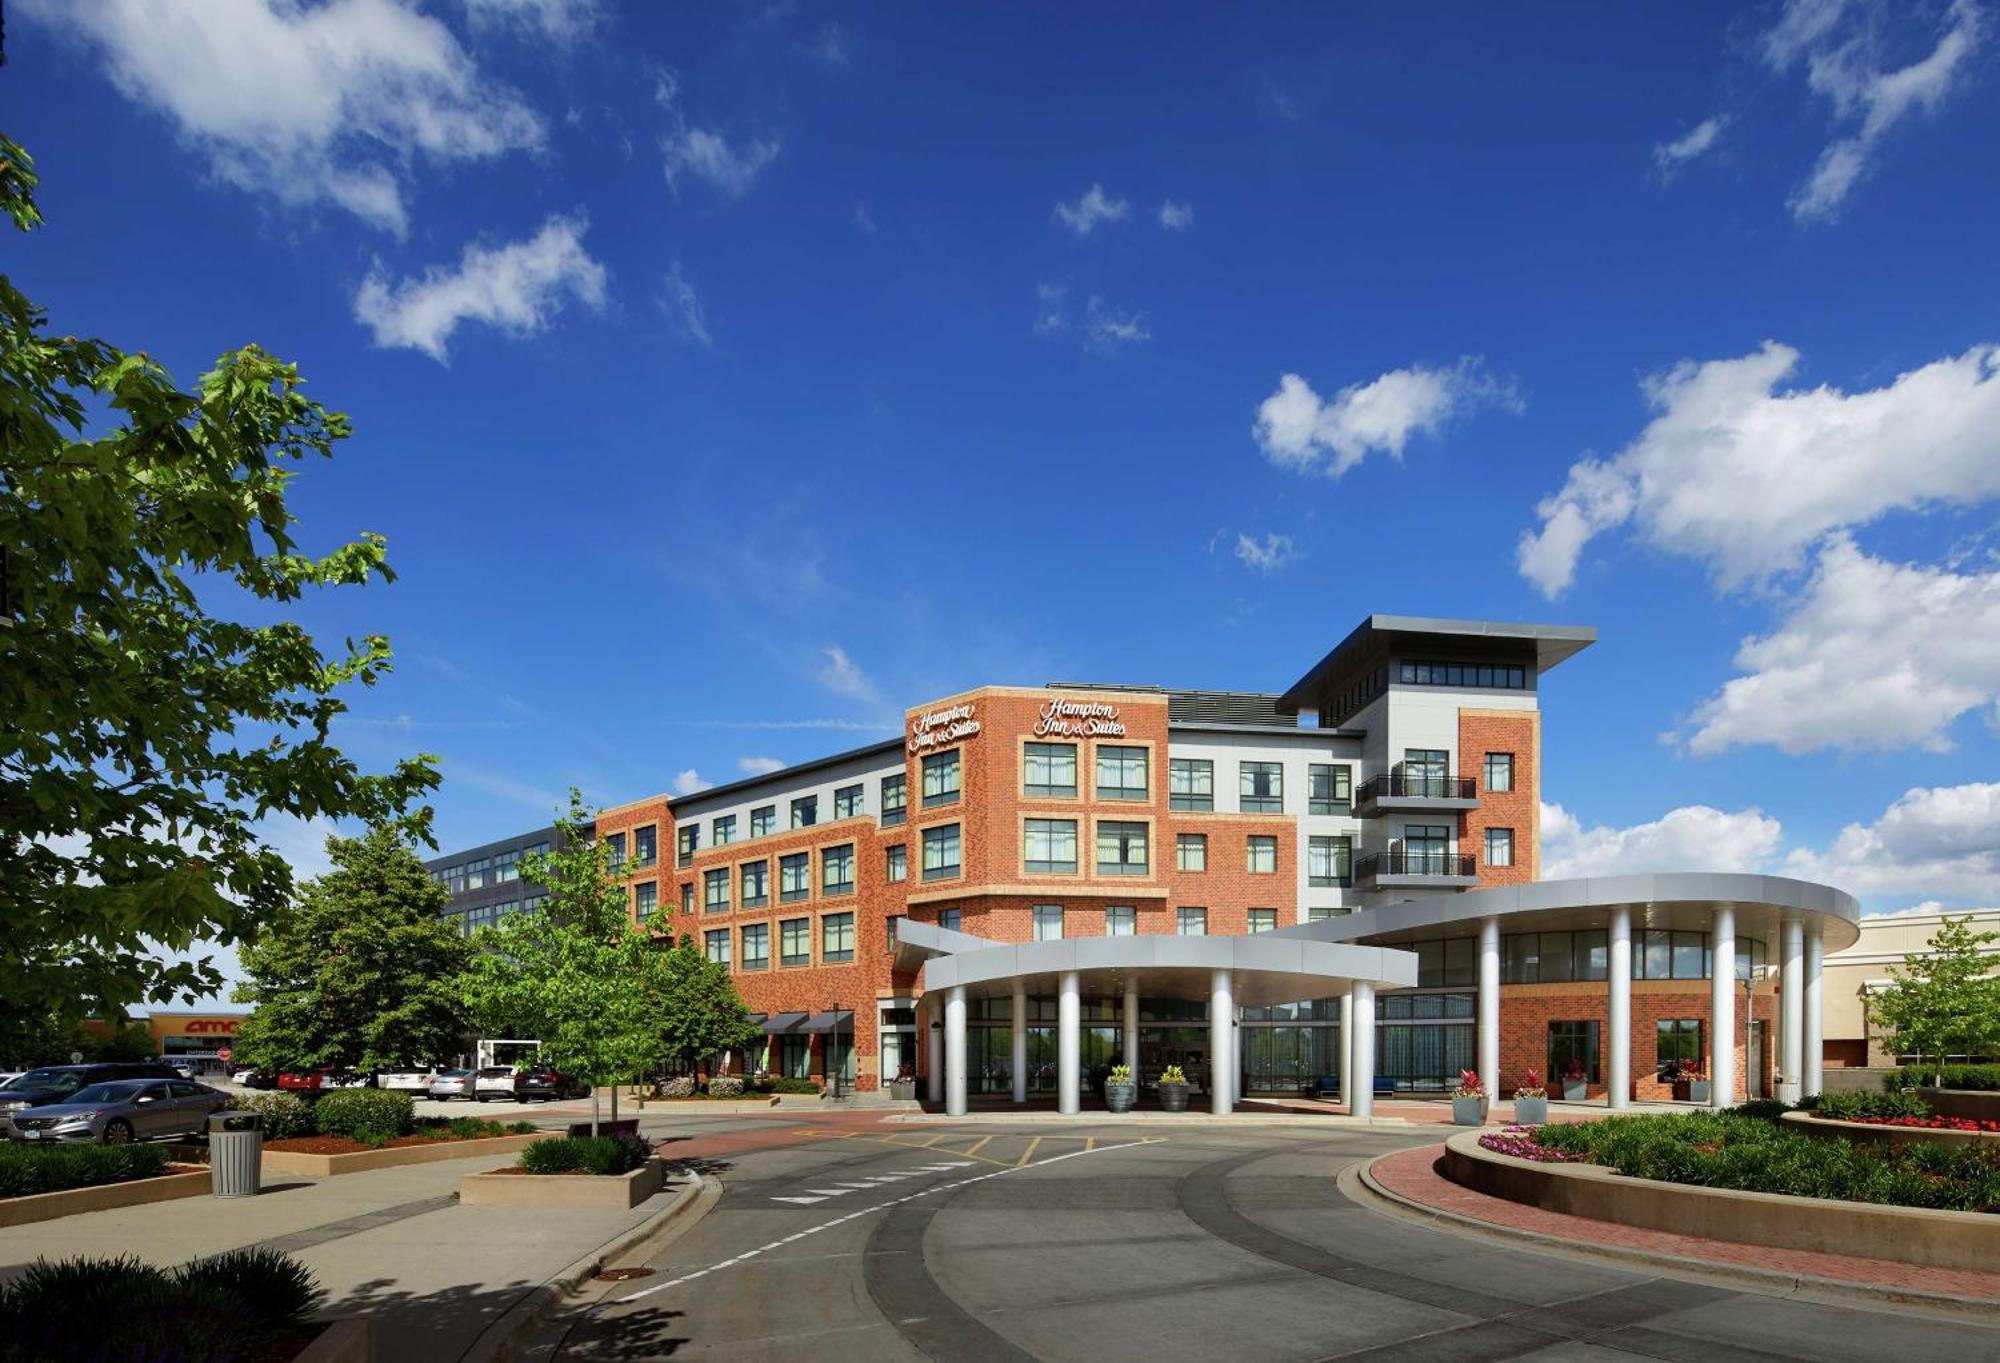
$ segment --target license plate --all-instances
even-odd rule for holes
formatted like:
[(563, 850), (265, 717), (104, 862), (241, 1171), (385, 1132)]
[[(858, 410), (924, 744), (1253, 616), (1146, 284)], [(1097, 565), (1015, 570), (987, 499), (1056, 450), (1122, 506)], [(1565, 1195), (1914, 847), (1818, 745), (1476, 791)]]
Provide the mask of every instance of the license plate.
[(43, 1134), (40, 1130), (30, 1129), (23, 1132), (24, 1138), (30, 1140), (36, 1140), (41, 1138)]

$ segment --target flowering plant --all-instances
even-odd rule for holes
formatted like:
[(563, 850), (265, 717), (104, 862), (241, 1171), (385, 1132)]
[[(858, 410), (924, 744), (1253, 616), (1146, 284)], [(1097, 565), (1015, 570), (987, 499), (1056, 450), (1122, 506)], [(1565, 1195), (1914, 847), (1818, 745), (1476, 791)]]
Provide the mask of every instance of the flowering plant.
[(1452, 1094), (1455, 1099), (1487, 1098), (1486, 1089), (1480, 1076), (1476, 1071), (1467, 1069), (1461, 1072), (1458, 1083)]
[(2000, 1120), (1937, 1115), (1921, 1116), (1876, 1116), (1862, 1115), (1832, 1119), (1861, 1123), (1940, 1130), (2000, 1134)]
[(1579, 1059), (1571, 1058), (1566, 1062), (1563, 1074), (1564, 1079), (1571, 1082), (1583, 1080), (1587, 1077), (1584, 1065)]
[(1514, 1091), (1514, 1099), (1530, 1098), (1545, 1098), (1548, 1094), (1537, 1071), (1530, 1069), (1526, 1074), (1526, 1082)]
[(1110, 1071), (1107, 1082), (1117, 1084), (1128, 1084), (1132, 1082), (1132, 1075), (1129, 1067), (1123, 1064), (1113, 1065)]
[(1703, 1069), (1700, 1061), (1694, 1058), (1683, 1058), (1675, 1062), (1672, 1072), (1673, 1080), (1680, 1082), (1700, 1082), (1704, 1077)]
[(1167, 1084), (1186, 1085), (1188, 1081), (1181, 1067), (1177, 1063), (1166, 1067), (1159, 1080), (1160, 1084)]
[(1542, 1146), (1534, 1138), (1534, 1128), (1514, 1124), (1499, 1131), (1491, 1131), (1480, 1135), (1479, 1142), (1481, 1147), (1504, 1155), (1536, 1162), (1577, 1162), (1583, 1159), (1582, 1155)]

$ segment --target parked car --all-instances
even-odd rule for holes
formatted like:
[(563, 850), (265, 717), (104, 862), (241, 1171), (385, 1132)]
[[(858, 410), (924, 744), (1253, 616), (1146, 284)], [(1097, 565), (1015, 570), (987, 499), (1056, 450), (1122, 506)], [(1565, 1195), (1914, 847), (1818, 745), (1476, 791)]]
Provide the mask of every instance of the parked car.
[(513, 1095), (518, 1102), (525, 1103), (535, 1099), (558, 1100), (579, 1095), (582, 1086), (566, 1076), (546, 1067), (538, 1067), (518, 1074), (513, 1087)]
[(427, 1093), (438, 1072), (433, 1067), (415, 1070), (379, 1072), (375, 1077), (374, 1083), (377, 1088), (415, 1093)]
[(433, 1099), (447, 1100), (453, 1098), (472, 1098), (474, 1094), (474, 1073), (465, 1069), (452, 1069), (439, 1072), (431, 1082), (428, 1092)]
[(178, 1077), (163, 1064), (144, 1062), (103, 1062), (83, 1064), (41, 1067), (24, 1072), (0, 1089), (0, 1115), (41, 1105), (63, 1102), (81, 1088), (102, 1083), (132, 1079), (172, 1079)]
[(192, 1063), (184, 1061), (171, 1061), (167, 1063), (169, 1068), (173, 1070), (175, 1074), (184, 1079), (193, 1080), (197, 1078), (197, 1069)]
[(483, 1067), (475, 1072), (473, 1098), (481, 1102), (497, 1098), (513, 1098), (515, 1094), (516, 1073), (510, 1066)]
[(277, 1087), (286, 1090), (312, 1092), (342, 1088), (365, 1087), (369, 1082), (366, 1076), (333, 1070), (329, 1067), (323, 1067), (312, 1071), (281, 1073), (277, 1078)]
[(200, 1133), (212, 1112), (228, 1107), (233, 1100), (222, 1091), (181, 1078), (113, 1081), (83, 1086), (68, 1094), (62, 1102), (21, 1109), (8, 1115), (7, 1134), (12, 1138), (30, 1141), (98, 1142), (115, 1144)]
[(275, 1089), (278, 1084), (277, 1076), (270, 1071), (256, 1067), (243, 1067), (236, 1070), (232, 1076), (233, 1082), (245, 1088), (263, 1091)]

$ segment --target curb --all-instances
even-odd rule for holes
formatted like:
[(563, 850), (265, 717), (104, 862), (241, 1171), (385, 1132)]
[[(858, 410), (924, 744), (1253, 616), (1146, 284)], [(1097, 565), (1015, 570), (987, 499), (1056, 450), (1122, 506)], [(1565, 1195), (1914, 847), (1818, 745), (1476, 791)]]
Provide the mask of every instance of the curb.
[(1663, 1271), (1672, 1277), (1732, 1286), (1750, 1286), (1764, 1295), (1783, 1296), (1835, 1305), (1849, 1305), (1857, 1295), (1881, 1304), (1908, 1308), (1961, 1321), (2000, 1322), (2000, 1302), (1980, 1302), (1949, 1294), (1886, 1287), (1858, 1280), (1823, 1277), (1682, 1257), (1624, 1246), (1599, 1245), (1503, 1225), (1422, 1204), (1387, 1189), (1373, 1176), (1372, 1166), (1386, 1155), (1346, 1166), (1336, 1180), (1340, 1190), (1354, 1202), (1386, 1214), (1471, 1238), (1512, 1242), (1569, 1257), (1593, 1261), (1609, 1260)]
[(463, 1363), (506, 1363), (516, 1357), (521, 1338), (540, 1323), (549, 1312), (606, 1267), (635, 1254), (646, 1254), (653, 1248), (649, 1242), (674, 1235), (700, 1219), (720, 1196), (722, 1184), (712, 1176), (701, 1175), (682, 1184), (668, 1205), (619, 1238), (605, 1243), (536, 1286), (483, 1331), (460, 1357)]
[(1195, 1126), (1221, 1129), (1251, 1125), (1365, 1129), (1374, 1128), (1409, 1130), (1417, 1125), (1403, 1118), (1381, 1117), (1361, 1121), (1341, 1115), (1265, 1114), (1241, 1111), (1224, 1116), (1202, 1113), (1126, 1113), (1086, 1112), (1068, 1116), (1047, 1112), (1025, 1113), (969, 1113), (961, 1117), (921, 1113), (893, 1113), (882, 1118), (882, 1124), (959, 1125), (1003, 1124), (1031, 1125), (1066, 1124), (1110, 1126)]

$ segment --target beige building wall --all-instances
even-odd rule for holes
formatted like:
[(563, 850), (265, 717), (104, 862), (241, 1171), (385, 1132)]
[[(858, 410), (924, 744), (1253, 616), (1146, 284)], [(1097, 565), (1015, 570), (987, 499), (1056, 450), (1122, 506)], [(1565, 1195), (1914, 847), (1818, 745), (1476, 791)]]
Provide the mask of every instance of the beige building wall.
[[(1894, 1058), (1883, 1053), (1867, 1030), (1863, 1005), (1864, 992), (1890, 983), (1892, 968), (1901, 967), (1908, 953), (1924, 953), (1946, 917), (1970, 917), (1976, 930), (2000, 931), (2000, 908), (1948, 914), (1931, 913), (1862, 917), (1859, 936), (1854, 946), (1825, 956), (1822, 989), (1824, 1062), (1827, 1067), (1895, 1064)], [(2000, 941), (1986, 946), (1996, 972), (2000, 972)]]

